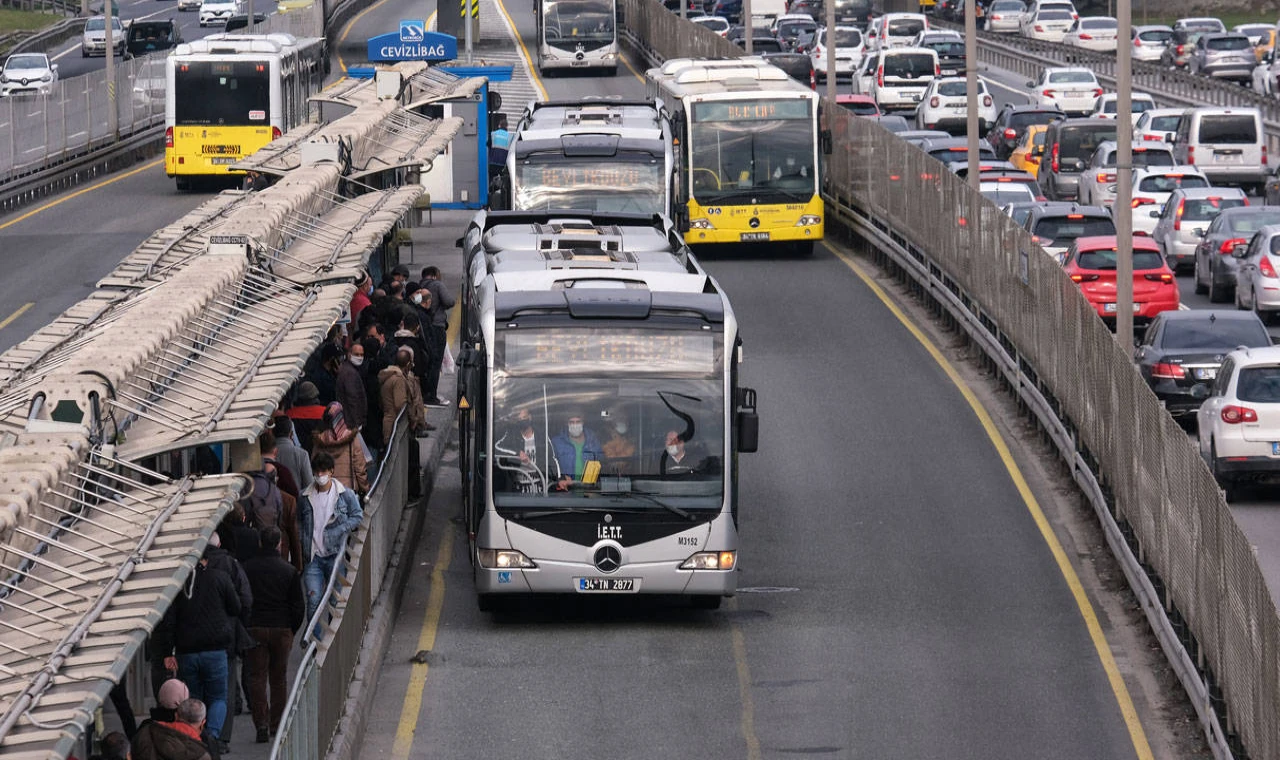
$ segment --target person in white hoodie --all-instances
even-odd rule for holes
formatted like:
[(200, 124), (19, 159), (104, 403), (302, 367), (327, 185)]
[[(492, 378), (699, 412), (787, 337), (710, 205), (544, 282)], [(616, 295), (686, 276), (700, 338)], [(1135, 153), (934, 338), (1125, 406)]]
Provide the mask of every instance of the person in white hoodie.
[(363, 513), (360, 500), (355, 493), (333, 477), (335, 462), (330, 453), (318, 452), (312, 457), (311, 464), (314, 477), (311, 486), (302, 491), (298, 509), (301, 526), (303, 555), (307, 560), (303, 575), (307, 606), (307, 621), (313, 619), (343, 547), (345, 538), (362, 523)]

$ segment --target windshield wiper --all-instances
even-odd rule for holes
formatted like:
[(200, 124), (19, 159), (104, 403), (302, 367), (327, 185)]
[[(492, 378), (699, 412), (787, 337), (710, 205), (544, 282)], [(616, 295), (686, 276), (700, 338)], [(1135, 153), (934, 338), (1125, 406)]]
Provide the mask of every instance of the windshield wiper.
[(516, 513), (510, 519), (522, 520), (535, 519), (566, 514), (585, 514), (599, 511), (594, 509), (590, 510), (578, 507), (560, 507), (534, 511)]

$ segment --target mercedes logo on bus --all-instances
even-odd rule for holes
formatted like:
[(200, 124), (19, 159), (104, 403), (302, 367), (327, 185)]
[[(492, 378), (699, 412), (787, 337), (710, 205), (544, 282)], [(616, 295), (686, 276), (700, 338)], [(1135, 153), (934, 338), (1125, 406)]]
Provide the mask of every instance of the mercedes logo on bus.
[(594, 555), (594, 563), (598, 570), (604, 573), (611, 573), (617, 570), (621, 565), (622, 558), (620, 549), (616, 546), (612, 545), (604, 545), (597, 549)]
[(759, 227), (760, 221), (758, 217), (754, 216), (747, 221), (749, 226), (754, 229)]

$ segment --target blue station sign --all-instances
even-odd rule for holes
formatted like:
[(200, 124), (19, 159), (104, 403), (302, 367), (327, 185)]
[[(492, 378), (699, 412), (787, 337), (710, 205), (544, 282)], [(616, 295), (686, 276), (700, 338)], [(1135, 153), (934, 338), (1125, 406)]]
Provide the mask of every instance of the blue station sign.
[(367, 54), (370, 62), (421, 61), (443, 61), (457, 59), (457, 39), (450, 35), (428, 31), (423, 20), (401, 20), (398, 32), (389, 33), (369, 38), (367, 45)]

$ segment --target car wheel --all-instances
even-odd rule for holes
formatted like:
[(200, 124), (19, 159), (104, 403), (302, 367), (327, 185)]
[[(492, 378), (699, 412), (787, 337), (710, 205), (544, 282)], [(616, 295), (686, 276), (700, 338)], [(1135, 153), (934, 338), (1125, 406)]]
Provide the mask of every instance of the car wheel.
[(1225, 500), (1229, 502), (1235, 500), (1237, 493), (1237, 483), (1233, 475), (1223, 472), (1219, 466), (1219, 460), (1216, 454), (1216, 445), (1211, 443), (1210, 457), (1211, 467), (1215, 480), (1223, 491)]
[(1199, 259), (1199, 255), (1197, 252), (1193, 266), (1193, 273), (1194, 293), (1198, 295), (1203, 295), (1208, 292), (1208, 288), (1202, 281), (1201, 276)]
[(1223, 303), (1227, 301), (1227, 287), (1218, 283), (1217, 277), (1210, 271), (1209, 275), (1208, 292), (1208, 298), (1211, 303)]

